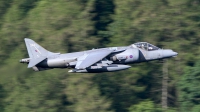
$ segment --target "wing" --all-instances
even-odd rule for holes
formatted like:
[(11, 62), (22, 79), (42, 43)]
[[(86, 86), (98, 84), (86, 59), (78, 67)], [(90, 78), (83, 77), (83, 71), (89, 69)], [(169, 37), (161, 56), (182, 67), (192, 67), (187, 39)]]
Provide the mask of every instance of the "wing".
[(84, 69), (103, 59), (105, 57), (111, 53), (112, 53), (112, 50), (106, 49), (103, 49), (99, 50), (93, 51), (89, 53), (86, 53), (82, 56), (77, 59), (77, 63), (75, 67), (77, 69)]

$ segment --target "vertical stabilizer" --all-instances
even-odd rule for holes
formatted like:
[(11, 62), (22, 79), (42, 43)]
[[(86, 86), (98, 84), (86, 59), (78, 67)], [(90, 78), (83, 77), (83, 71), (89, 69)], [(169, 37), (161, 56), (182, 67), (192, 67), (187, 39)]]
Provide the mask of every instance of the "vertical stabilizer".
[(37, 44), (37, 43), (30, 39), (26, 38), (24, 39), (25, 41), (28, 53), (30, 58), (30, 62), (29, 63), (28, 68), (30, 68), (36, 65), (42, 61), (47, 58), (48, 52), (48, 51), (41, 46)]
[(28, 53), (30, 58), (33, 58), (46, 57), (48, 53), (48, 51), (41, 46), (37, 44), (37, 43), (30, 39), (26, 38), (25, 37), (25, 41)]

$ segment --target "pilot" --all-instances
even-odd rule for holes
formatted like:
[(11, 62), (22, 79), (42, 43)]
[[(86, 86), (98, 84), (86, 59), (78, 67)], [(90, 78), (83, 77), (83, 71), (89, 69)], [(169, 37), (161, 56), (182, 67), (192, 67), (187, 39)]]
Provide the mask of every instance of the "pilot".
[(142, 49), (144, 49), (144, 44), (142, 44)]
[(150, 51), (154, 49), (151, 47), (149, 47), (148, 50), (150, 50)]

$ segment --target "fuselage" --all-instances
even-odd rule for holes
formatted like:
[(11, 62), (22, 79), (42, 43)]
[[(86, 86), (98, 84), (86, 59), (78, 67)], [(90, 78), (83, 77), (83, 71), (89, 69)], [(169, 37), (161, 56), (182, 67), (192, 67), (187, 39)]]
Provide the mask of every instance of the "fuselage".
[(128, 64), (137, 63), (168, 58), (176, 56), (179, 53), (177, 53), (170, 49), (161, 49), (153, 45), (146, 42), (140, 42), (133, 44), (129, 46), (116, 47), (112, 47), (96, 49), (88, 50), (79, 52), (67, 53), (65, 54), (55, 53), (48, 51), (42, 47), (32, 40), (30, 39), (25, 38), (25, 41), (27, 49), (29, 56), (29, 58), (21, 59), (20, 62), (23, 63), (28, 63), (28, 68), (33, 68), (34, 71), (39, 71), (46, 70), (54, 68), (75, 68), (69, 71), (70, 72), (81, 72), (79, 73), (86, 72), (92, 73), (97, 72), (97, 73), (104, 72), (109, 72), (122, 70), (130, 68), (132, 66), (126, 65)]
[(114, 53), (106, 57), (108, 60), (113, 61), (113, 64), (130, 64), (143, 62), (147, 61), (158, 60), (165, 58), (169, 58), (177, 55), (177, 53), (169, 49), (160, 49), (153, 51), (147, 51), (140, 48), (138, 48), (130, 46), (125, 46), (127, 47), (111, 47), (107, 48), (95, 49), (79, 52), (68, 53), (64, 54), (59, 54), (47, 57), (48, 58), (37, 65), (38, 67), (49, 68), (67, 68), (69, 67), (74, 68), (77, 63), (77, 58), (81, 57), (82, 56), (86, 53), (89, 53), (103, 49), (114, 49), (119, 50), (117, 49), (122, 49), (122, 51)]

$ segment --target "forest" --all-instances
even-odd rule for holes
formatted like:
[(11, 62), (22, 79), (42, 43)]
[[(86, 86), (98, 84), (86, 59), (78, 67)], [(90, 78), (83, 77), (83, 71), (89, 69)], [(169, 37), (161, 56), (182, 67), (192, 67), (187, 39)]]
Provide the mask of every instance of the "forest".
[[(0, 112), (200, 112), (200, 15), (200, 0), (0, 0)], [(29, 38), (34, 40), (39, 44), (50, 51), (55, 52), (66, 53), (105, 47), (127, 46), (137, 42), (148, 42), (164, 49), (172, 49), (180, 54), (176, 57), (161, 61), (153, 61), (149, 62), (132, 64), (132, 67), (127, 70), (117, 72), (101, 73), (68, 73), (68, 69), (55, 69), (37, 72), (27, 68), (27, 64), (20, 64), (19, 60), (23, 58), (28, 58), (27, 50), (24, 42), (24, 38)], [(165, 87), (165, 92), (162, 91)]]

